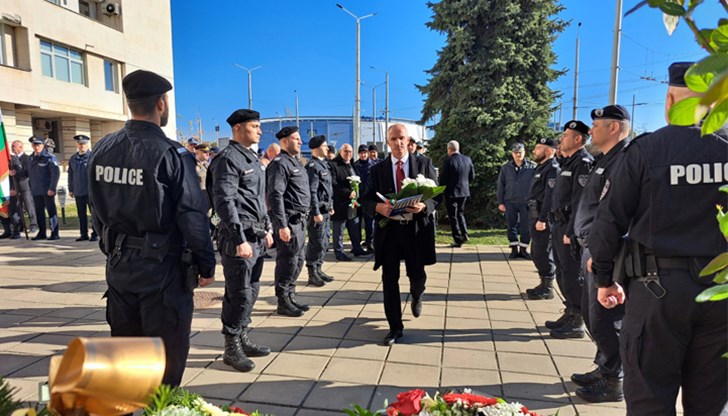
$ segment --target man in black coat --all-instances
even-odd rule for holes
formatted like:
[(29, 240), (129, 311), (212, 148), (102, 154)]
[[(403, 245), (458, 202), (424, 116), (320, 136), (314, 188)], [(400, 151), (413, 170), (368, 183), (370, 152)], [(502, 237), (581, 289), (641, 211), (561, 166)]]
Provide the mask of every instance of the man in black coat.
[[(382, 267), (384, 307), (390, 330), (383, 340), (384, 345), (391, 345), (403, 336), (402, 311), (400, 301), (399, 281), (401, 260), (405, 261), (407, 275), (410, 280), (411, 308), (414, 316), (419, 318), (422, 308), (422, 298), (425, 288), (426, 279), (425, 266), (436, 263), (434, 223), (432, 217), (437, 203), (432, 199), (425, 202), (420, 202), (408, 208), (404, 219), (400, 220), (391, 219), (385, 226), (378, 229), (374, 238), (375, 259), (374, 270)], [(370, 169), (370, 184), (362, 198), (365, 212), (374, 217), (376, 222), (389, 217), (392, 210), (391, 203), (382, 200), (379, 195), (395, 193), (401, 189), (401, 183), (404, 178), (414, 178), (419, 174), (434, 180), (436, 176), (434, 167), (430, 159), (425, 157), (415, 157), (407, 151), (407, 145), (410, 139), (405, 126), (401, 124), (393, 124), (388, 130), (388, 143), (392, 154)]]
[(448, 157), (444, 160), (442, 168), (440, 172), (440, 184), (446, 185), (445, 196), (450, 223), (454, 242), (450, 247), (459, 247), (465, 242), (469, 240), (466, 222), (464, 215), (464, 207), (470, 195), (469, 183), (473, 180), (475, 176), (474, 167), (471, 160), (468, 156), (462, 155), (459, 151), (459, 143), (453, 140), (447, 143), (447, 149)]
[(346, 227), (352, 246), (352, 254), (358, 256), (368, 254), (361, 248), (361, 230), (356, 208), (351, 206), (351, 200), (357, 196), (348, 178), (357, 175), (356, 169), (352, 163), (353, 150), (350, 144), (344, 144), (336, 157), (330, 161), (333, 195), (334, 213), (331, 217), (333, 224), (333, 244), (336, 259), (340, 261), (351, 261), (351, 258), (344, 253), (343, 240), (344, 227)]

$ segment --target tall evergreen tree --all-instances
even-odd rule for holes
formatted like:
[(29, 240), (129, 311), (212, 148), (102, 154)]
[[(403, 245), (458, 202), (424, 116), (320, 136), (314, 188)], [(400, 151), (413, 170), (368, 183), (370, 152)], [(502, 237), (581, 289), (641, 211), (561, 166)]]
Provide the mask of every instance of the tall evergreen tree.
[(435, 161), (441, 161), (445, 154), (446, 144), (450, 139), (460, 142), (462, 151), (473, 159), (477, 176), (471, 187), (472, 198), (468, 209), (471, 221), (488, 226), (502, 225), (495, 203), (496, 181), (500, 166), (510, 157), (509, 146), (515, 141), (524, 141), (529, 149), (536, 139), (554, 134), (548, 127), (551, 107), (557, 95), (546, 85), (564, 72), (551, 69), (556, 59), (551, 44), (568, 23), (555, 16), (564, 8), (555, 0), (443, 0), (438, 3), (428, 3), (434, 14), (427, 27), (447, 35), (446, 45), (438, 53), (438, 61), (428, 72), (431, 76), (427, 85), (417, 87), (427, 96), (423, 110), (422, 122), (439, 115), (439, 121), (433, 126), (436, 134), (430, 147)]

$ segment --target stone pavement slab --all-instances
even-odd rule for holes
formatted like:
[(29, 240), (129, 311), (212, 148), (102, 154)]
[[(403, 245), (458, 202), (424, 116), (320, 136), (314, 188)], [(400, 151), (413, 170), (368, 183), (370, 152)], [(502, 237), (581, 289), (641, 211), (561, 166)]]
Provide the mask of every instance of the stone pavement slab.
[[(522, 293), (539, 280), (530, 261), (507, 259), (508, 247), (466, 245), (461, 248), (437, 247), (439, 263), (427, 268), (428, 280), (422, 316), (415, 320), (410, 311), (405, 272), (401, 280), (405, 331), (401, 342), (389, 347), (378, 346), (387, 331), (381, 296), (381, 271), (372, 271), (372, 257), (360, 257), (351, 262), (336, 262), (330, 253), (323, 268), (337, 280), (321, 288), (307, 287), (305, 274), (298, 285), (298, 299), (311, 304), (312, 309), (300, 318), (276, 316), (273, 282), (274, 260), (266, 260), (259, 299), (255, 307), (251, 336), (256, 343), (268, 345), (274, 350), (269, 357), (255, 358), (256, 368), (248, 373), (238, 373), (222, 363), (223, 338), (220, 332), (220, 300), (224, 290), (223, 273), (218, 265), (216, 284), (198, 291), (189, 359), (182, 385), (215, 403), (230, 404), (282, 416), (335, 415), (355, 403), (374, 409), (381, 409), (385, 400), (393, 401), (398, 393), (410, 388), (423, 388), (432, 393), (438, 389), (471, 387), (477, 391), (520, 402), (544, 415), (601, 415), (624, 414), (624, 403), (593, 405), (585, 403), (573, 394), (575, 386), (568, 380), (573, 371), (590, 371), (595, 350), (590, 340), (551, 340), (542, 321), (558, 317), (562, 299), (529, 302)], [(9, 380), (21, 400), (37, 401), (37, 383), (46, 379), (49, 356), (61, 352), (70, 340), (78, 336), (108, 336), (105, 314), (104, 260), (95, 243), (73, 241), (77, 233), (63, 230), (59, 242), (0, 241), (0, 372), (0, 376)]]

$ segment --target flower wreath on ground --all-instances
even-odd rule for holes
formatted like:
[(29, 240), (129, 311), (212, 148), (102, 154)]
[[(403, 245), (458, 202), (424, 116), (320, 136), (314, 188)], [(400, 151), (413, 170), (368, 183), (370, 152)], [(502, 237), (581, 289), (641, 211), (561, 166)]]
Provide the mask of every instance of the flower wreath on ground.
[(539, 416), (534, 412), (530, 411), (520, 403), (509, 403), (502, 399), (488, 397), (472, 393), (471, 389), (465, 389), (463, 393), (449, 392), (444, 394), (436, 393), (433, 397), (420, 389), (415, 389), (397, 394), (397, 401), (388, 405), (384, 410), (373, 412), (364, 409), (359, 406), (354, 406), (354, 410), (345, 409), (345, 412), (350, 416), (412, 416), (525, 416)]

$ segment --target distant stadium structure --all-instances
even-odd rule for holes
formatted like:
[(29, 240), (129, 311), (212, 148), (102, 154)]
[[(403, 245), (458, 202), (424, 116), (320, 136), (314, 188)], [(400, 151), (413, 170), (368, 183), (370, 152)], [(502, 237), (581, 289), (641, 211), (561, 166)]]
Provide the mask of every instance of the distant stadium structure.
[[(302, 152), (306, 155), (311, 154), (307, 144), (312, 137), (323, 134), (327, 137), (327, 142), (338, 152), (342, 145), (347, 143), (353, 146), (353, 116), (298, 116), (298, 124), (302, 141)], [(375, 120), (370, 117), (361, 117), (361, 127), (360, 144), (370, 145), (375, 144), (380, 152), (388, 152), (386, 145), (386, 122), (382, 117)], [(259, 148), (265, 149), (272, 143), (278, 143), (275, 133), (285, 126), (296, 125), (296, 117), (277, 117), (261, 119), (262, 134)], [(432, 133), (429, 129), (413, 120), (408, 119), (390, 118), (389, 125), (400, 123), (406, 126), (410, 135), (417, 141), (427, 141)], [(357, 149), (353, 150), (355, 159)]]

